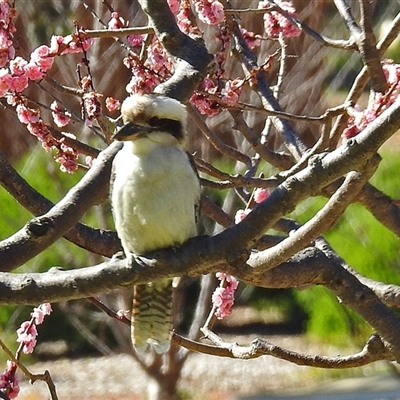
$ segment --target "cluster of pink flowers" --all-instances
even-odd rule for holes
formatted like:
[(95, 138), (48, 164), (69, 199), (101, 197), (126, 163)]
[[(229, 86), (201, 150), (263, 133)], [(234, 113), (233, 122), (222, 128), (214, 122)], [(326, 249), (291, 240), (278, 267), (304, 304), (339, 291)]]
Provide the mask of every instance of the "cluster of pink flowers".
[(127, 26), (126, 21), (121, 17), (120, 17), (118, 12), (112, 12), (111, 14), (111, 18), (107, 25), (109, 27), (107, 28), (112, 30), (116, 29), (120, 29), (123, 28)]
[(212, 302), (215, 309), (215, 314), (218, 319), (222, 319), (227, 316), (231, 314), (231, 310), (234, 303), (234, 298), (235, 292), (238, 286), (238, 282), (236, 278), (231, 275), (224, 273), (220, 272), (215, 275), (221, 282), (220, 286), (215, 290), (212, 296)]
[[(76, 172), (79, 168), (77, 160), (80, 153), (73, 148), (65, 144), (63, 139), (62, 139), (58, 148), (57, 155), (56, 153), (55, 159), (60, 165), (60, 171), (65, 172), (72, 174)], [(64, 136), (67, 136), (73, 139), (77, 139), (72, 133), (66, 132), (62, 132)]]
[(242, 79), (237, 78), (235, 79), (226, 81), (225, 85), (226, 86), (221, 89), (221, 97), (222, 101), (226, 103), (228, 105), (234, 105), (238, 102), (240, 95), (242, 91), (242, 86), (244, 82)]
[(12, 35), (16, 30), (12, 20), (15, 15), (15, 9), (11, 8), (9, 1), (5, 0), (0, 0), (0, 67), (4, 67), (9, 61), (15, 57), (15, 50), (12, 39)]
[(4, 394), (6, 397), (0, 396), (3, 398), (9, 399), (13, 399), (17, 397), (20, 391), (19, 380), (16, 374), (17, 366), (13, 361), (7, 360), (7, 365), (6, 369), (0, 376), (0, 393)]
[(20, 327), (17, 331), (17, 342), (19, 342), (22, 347), (22, 351), (26, 354), (32, 353), (36, 345), (37, 341), (36, 339), (37, 335), (37, 331), (36, 326), (42, 324), (46, 315), (50, 315), (52, 309), (50, 303), (44, 303), (34, 308), (33, 312), (31, 313), (31, 317), (30, 321), (26, 321), (22, 323)]
[(190, 0), (181, 0), (180, 4), (180, 8), (177, 14), (176, 13), (176, 18), (177, 24), (181, 31), (187, 34), (193, 34), (200, 35), (199, 28), (192, 23), (191, 18), (191, 5), (189, 1)]
[[(30, 108), (17, 96), (8, 96), (8, 102), (15, 106), (19, 121), (27, 126), (27, 130), (41, 141), (43, 147), (46, 151), (50, 151), (53, 149), (57, 149), (56, 161), (61, 164), (60, 168), (63, 172), (74, 173), (78, 168), (77, 159), (79, 155), (77, 151), (68, 146), (61, 140), (56, 139), (52, 134), (49, 125), (41, 118), (39, 110)], [(60, 121), (68, 117), (65, 114), (64, 118), (60, 116)], [(54, 104), (52, 109), (57, 109)], [(59, 116), (53, 116), (56, 120)], [(72, 134), (64, 133), (64, 135), (70, 135)]]
[[(124, 28), (128, 26), (128, 22), (123, 18), (119, 15), (119, 13), (115, 11), (111, 13), (111, 18), (108, 23), (107, 25), (108, 29), (114, 30), (116, 29), (120, 29)], [(144, 39), (144, 35), (130, 35), (126, 37), (128, 42), (131, 46), (136, 47), (142, 45)]]
[[(273, 10), (272, 12), (264, 14), (264, 28), (267, 35), (271, 37), (278, 37), (281, 33), (287, 37), (296, 37), (301, 35), (301, 29), (295, 25), (280, 13)], [(290, 1), (275, 0), (276, 5), (289, 14), (292, 18), (297, 18), (296, 10), (295, 9)], [(258, 7), (260, 9), (267, 8), (272, 4), (267, 0), (263, 0), (259, 2)]]
[(107, 97), (105, 101), (105, 104), (108, 111), (112, 112), (120, 109), (121, 103), (119, 100), (112, 97)]
[(195, 0), (193, 1), (197, 14), (198, 12), (199, 19), (203, 22), (209, 25), (215, 25), (221, 23), (225, 18), (223, 5), (217, 0)]
[(87, 124), (90, 125), (92, 121), (100, 115), (101, 109), (101, 102), (100, 100), (103, 95), (99, 93), (94, 91), (91, 91), (84, 94), (82, 100), (83, 110), (85, 114)]
[(40, 111), (37, 109), (33, 109), (29, 107), (17, 98), (13, 98), (9, 97), (8, 102), (15, 106), (14, 101), (17, 100), (16, 106), (16, 110), (17, 116), (20, 122), (27, 125), (27, 128), (30, 133), (38, 138), (42, 142), (42, 146), (49, 152), (54, 146), (57, 146), (57, 141), (52, 135), (48, 124), (44, 122), (40, 115)]
[(173, 62), (159, 41), (155, 37), (147, 50), (147, 59), (143, 64), (137, 56), (131, 54), (130, 56), (124, 59), (124, 65), (131, 69), (132, 73), (131, 81), (127, 85), (125, 90), (129, 93), (149, 93), (162, 81), (170, 77), (174, 71)]
[(53, 65), (55, 56), (71, 53), (78, 53), (88, 49), (93, 42), (93, 39), (84, 37), (84, 32), (80, 32), (66, 37), (60, 36), (52, 36), (50, 46), (42, 45), (37, 48), (31, 53), (29, 62), (19, 56), (10, 60), (9, 58), (9, 68), (0, 68), (0, 97), (4, 97), (7, 92), (13, 92), (20, 93), (29, 86), (29, 80), (38, 80), (43, 78), (46, 73)]
[[(200, 87), (200, 90), (194, 92), (190, 99), (190, 101), (203, 115), (212, 116), (219, 114), (221, 112), (223, 103), (229, 106), (236, 104), (238, 101), (242, 90), (243, 80), (239, 79), (232, 80), (228, 80), (225, 82), (225, 86), (220, 89), (211, 79), (207, 77), (203, 81)], [(218, 101), (212, 98), (212, 96), (217, 96), (222, 101)]]
[(132, 46), (135, 47), (141, 46), (143, 43), (144, 39), (144, 35), (129, 35), (127, 38), (128, 43)]
[[(15, 52), (12, 46), (12, 34), (15, 30), (11, 22), (13, 13), (7, 1), (0, 0), (0, 67), (0, 93), (0, 97), (6, 97), (9, 104), (15, 107), (20, 122), (26, 125), (29, 132), (40, 140), (47, 151), (57, 149), (56, 160), (61, 163), (61, 170), (71, 173), (75, 172), (78, 167), (77, 161), (78, 153), (61, 141), (52, 136), (50, 126), (41, 118), (39, 109), (32, 109), (26, 105), (26, 100), (19, 94), (28, 87), (30, 81), (41, 80), (52, 66), (56, 56), (71, 53), (77, 53), (88, 50), (93, 42), (93, 38), (87, 38), (82, 30), (68, 36), (52, 36), (50, 46), (42, 45), (37, 48), (31, 53), (29, 61), (19, 56), (15, 57)], [(71, 115), (68, 111), (62, 109), (57, 102), (53, 102), (50, 107), (54, 121), (59, 128), (69, 123)], [(88, 115), (92, 116), (98, 109), (94, 110), (92, 97), (88, 96), (84, 101)], [(6, 46), (8, 50), (7, 57), (4, 57)], [(8, 62), (8, 68), (4, 67)]]
[(132, 77), (130, 81), (125, 88), (128, 93), (150, 93), (160, 82), (155, 72), (150, 69), (145, 67), (142, 63), (139, 58), (131, 54), (130, 56), (124, 59), (124, 64), (126, 67), (131, 69)]
[[(21, 349), (26, 354), (32, 353), (37, 343), (37, 331), (36, 326), (42, 324), (45, 316), (50, 314), (52, 310), (50, 303), (44, 303), (35, 308), (31, 314), (31, 319), (22, 323), (19, 329), (16, 331), (17, 335), (16, 341), (20, 344), (16, 357), (18, 360)], [(0, 376), (0, 390), (1, 398), (13, 399), (17, 397), (20, 391), (19, 380), (16, 373), (17, 365), (15, 362), (8, 360), (6, 369)]]
[(176, 15), (179, 11), (180, 7), (180, 1), (178, 0), (167, 0), (170, 10), (171, 8), (172, 13)]
[(242, 35), (247, 44), (250, 49), (254, 49), (259, 46), (261, 45), (261, 41), (260, 36), (256, 34), (253, 32), (248, 31), (244, 28), (240, 28), (241, 32)]
[[(256, 188), (253, 193), (252, 197), (255, 203), (258, 204), (262, 202), (269, 197), (270, 193), (268, 189), (260, 188)], [(237, 210), (236, 214), (235, 215), (235, 223), (237, 224), (245, 218), (251, 212), (251, 208), (245, 208), (244, 210), (242, 209)]]
[(55, 123), (58, 127), (63, 127), (67, 125), (70, 121), (71, 117), (71, 113), (61, 107), (57, 102), (58, 101), (53, 101), (53, 103), (51, 103), (50, 108), (52, 111), (52, 116)]
[(349, 139), (355, 136), (363, 130), (385, 110), (396, 101), (400, 92), (400, 64), (396, 64), (389, 60), (385, 60), (382, 67), (386, 78), (388, 88), (385, 94), (377, 93), (371, 93), (371, 95), (366, 109), (362, 110), (358, 107), (350, 108), (348, 112), (350, 116), (347, 126), (344, 130), (342, 135), (345, 139)]
[(194, 92), (190, 99), (190, 103), (193, 105), (199, 110), (201, 114), (211, 116), (209, 117), (219, 114), (221, 110), (221, 107), (219, 103), (208, 96), (210, 94), (215, 96), (217, 92), (218, 88), (214, 82), (207, 76), (203, 81), (200, 86), (200, 90)]

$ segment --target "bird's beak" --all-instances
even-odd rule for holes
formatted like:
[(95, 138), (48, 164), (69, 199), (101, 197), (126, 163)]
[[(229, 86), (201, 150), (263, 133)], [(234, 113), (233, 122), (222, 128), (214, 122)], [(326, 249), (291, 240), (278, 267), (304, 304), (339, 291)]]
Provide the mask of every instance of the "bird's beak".
[(133, 140), (141, 137), (146, 136), (146, 134), (154, 130), (154, 128), (138, 125), (130, 122), (126, 124), (120, 129), (112, 135), (112, 139), (115, 140), (122, 141)]

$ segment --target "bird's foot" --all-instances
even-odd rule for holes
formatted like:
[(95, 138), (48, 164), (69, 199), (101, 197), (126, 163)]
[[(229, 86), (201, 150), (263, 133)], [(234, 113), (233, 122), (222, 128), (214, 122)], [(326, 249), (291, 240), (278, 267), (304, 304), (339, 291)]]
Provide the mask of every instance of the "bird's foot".
[(140, 266), (144, 268), (145, 267), (149, 267), (149, 266), (153, 260), (145, 257), (133, 254), (132, 255), (131, 260), (132, 264), (134, 262)]
[(125, 255), (123, 251), (118, 251), (118, 252), (114, 254), (111, 258), (111, 262), (114, 262), (122, 259), (125, 258)]

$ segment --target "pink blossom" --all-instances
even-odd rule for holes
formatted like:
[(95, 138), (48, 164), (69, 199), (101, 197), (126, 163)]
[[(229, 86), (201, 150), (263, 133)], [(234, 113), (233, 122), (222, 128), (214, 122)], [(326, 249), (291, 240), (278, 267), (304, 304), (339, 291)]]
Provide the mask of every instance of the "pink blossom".
[(10, 61), (10, 65), (9, 66), (11, 73), (15, 76), (23, 75), (25, 72), (25, 67), (28, 63), (26, 60), (21, 57), (16, 57), (16, 58)]
[(37, 341), (36, 342), (37, 332), (36, 325), (32, 322), (26, 321), (21, 324), (20, 328), (16, 331), (17, 333), (17, 337), (16, 341), (23, 345), (22, 350), (26, 355), (32, 353), (36, 345)]
[[(219, 103), (208, 96), (196, 90), (190, 99), (190, 102), (198, 109), (200, 113), (205, 115), (212, 116), (219, 114), (221, 110), (221, 107)], [(214, 95), (217, 93), (218, 88), (215, 84), (210, 78), (206, 77), (203, 81), (200, 87), (204, 92)]]
[(246, 210), (238, 209), (235, 215), (235, 224), (237, 224), (242, 221), (242, 220), (246, 218), (246, 216), (252, 211), (249, 209), (244, 209)]
[(159, 40), (154, 40), (147, 49), (148, 55), (146, 60), (144, 66), (153, 71), (159, 76), (165, 78), (171, 76), (173, 69), (173, 63), (171, 58), (166, 52), (164, 48)]
[(221, 112), (221, 107), (219, 103), (215, 101), (210, 99), (208, 96), (203, 94), (196, 91), (195, 91), (191, 98), (190, 99), (191, 104), (192, 104), (198, 109), (201, 114), (206, 115), (211, 117), (217, 115)]
[(200, 20), (205, 23), (211, 25), (215, 25), (221, 23), (225, 18), (223, 5), (217, 0), (195, 0), (194, 3), (197, 12)]
[(262, 202), (267, 198), (269, 197), (270, 193), (268, 189), (260, 188), (256, 188), (253, 195), (254, 201), (258, 204)]
[(260, 36), (243, 28), (241, 28), (241, 33), (247, 44), (250, 49), (253, 49), (261, 45), (261, 43)]
[(71, 174), (75, 173), (78, 169), (79, 167), (76, 159), (76, 155), (75, 155), (71, 153), (63, 152), (59, 152), (59, 154), (55, 158), (57, 162), (61, 164), (59, 169), (63, 172), (67, 172), (67, 173)]
[(0, 97), (3, 97), (9, 89), (9, 85), (8, 84), (10, 77), (10, 75), (8, 69), (4, 68), (0, 68)]
[(54, 58), (52, 53), (51, 55), (51, 48), (46, 45), (41, 45), (32, 52), (31, 55), (30, 62), (35, 64), (39, 66), (43, 72), (48, 71), (52, 66), (54, 62)]
[(126, 23), (124, 19), (123, 18), (119, 16), (118, 12), (112, 12), (111, 14), (111, 18), (107, 25), (109, 30), (110, 28), (111, 30), (116, 29), (120, 29), (124, 27), (125, 27)]
[(386, 78), (388, 88), (386, 93), (372, 93), (369, 99), (366, 109), (361, 110), (357, 107), (347, 109), (350, 117), (348, 120), (347, 126), (342, 133), (343, 138), (348, 139), (355, 136), (363, 130), (385, 110), (393, 104), (398, 98), (400, 91), (400, 64), (396, 64), (391, 60), (384, 60), (382, 63), (382, 68)]
[(5, 22), (9, 20), (10, 18), (10, 6), (8, 2), (3, 0), (0, 3), (0, 20), (4, 21)]
[(49, 54), (56, 55), (58, 55), (60, 51), (60, 45), (62, 45), (64, 41), (64, 37), (59, 35), (52, 35), (50, 42), (50, 47)]
[(6, 49), (11, 46), (13, 44), (7, 31), (3, 29), (1, 29), (0, 32), (0, 48), (5, 49)]
[[(4, 67), (7, 63), (15, 57), (15, 49), (13, 46), (13, 41), (12, 43), (10, 32), (14, 29), (10, 29), (14, 26), (11, 23), (6, 30), (7, 26), (4, 26), (2, 30), (0, 27), (0, 67)], [(0, 20), (5, 22), (6, 24), (5, 20)]]
[(181, 31), (185, 33), (189, 33), (192, 29), (192, 23), (190, 19), (190, 7), (182, 7), (178, 14), (176, 16), (177, 24)]
[(222, 100), (226, 103), (231, 106), (237, 104), (240, 95), (242, 90), (243, 80), (237, 78), (233, 81), (229, 80), (225, 83), (225, 86), (221, 91)]
[(7, 397), (5, 398), (13, 399), (17, 397), (20, 391), (19, 380), (16, 374), (17, 366), (13, 361), (7, 360), (7, 365), (6, 369), (0, 376), (0, 392), (4, 393)]
[(97, 117), (100, 114), (101, 110), (101, 106), (100, 99), (102, 96), (101, 94), (93, 91), (91, 92), (85, 93), (83, 96), (83, 105), (86, 116), (89, 121), (91, 121)]
[(4, 96), (6, 99), (8, 104), (14, 107), (20, 103), (20, 97), (16, 95), (13, 93), (8, 93)]
[(154, 87), (160, 83), (160, 80), (157, 74), (152, 70), (143, 66), (140, 61), (132, 58), (127, 58), (124, 60), (124, 64), (131, 68), (132, 73), (132, 77), (130, 82), (126, 86), (126, 91), (129, 93), (151, 93)]
[(9, 79), (8, 85), (10, 90), (13, 91), (17, 92), (21, 92), (28, 87), (29, 83), (29, 78), (25, 75), (22, 75), (18, 76), (11, 76)]
[[(272, 10), (272, 12), (264, 14), (264, 28), (268, 36), (273, 37), (278, 37), (280, 33), (287, 37), (294, 37), (298, 36), (302, 33), (301, 29), (289, 21), (288, 19), (278, 12)], [(277, 5), (283, 10), (287, 12), (292, 18), (297, 18), (297, 15), (295, 9), (290, 1), (275, 0), (276, 5)], [(259, 1), (258, 8), (266, 8), (271, 4), (267, 1)]]
[(50, 315), (52, 311), (51, 304), (49, 303), (43, 303), (37, 307), (36, 306), (31, 314), (32, 319), (33, 318), (35, 324), (38, 325), (42, 324), (45, 316)]
[(27, 128), (30, 133), (38, 138), (42, 143), (42, 147), (47, 151), (51, 151), (53, 148), (58, 146), (58, 142), (52, 135), (48, 125), (40, 118), (39, 121), (35, 123), (28, 123)]
[(141, 46), (143, 43), (144, 39), (144, 35), (129, 35), (127, 38), (128, 43), (132, 46), (135, 47)]
[(16, 110), (17, 116), (21, 123), (26, 124), (32, 123), (36, 123), (39, 121), (40, 117), (40, 111), (37, 109), (32, 109), (28, 107), (23, 104), (18, 104), (16, 108)]
[(25, 73), (27, 77), (31, 80), (37, 80), (42, 79), (45, 75), (45, 74), (38, 65), (32, 62), (29, 62), (25, 67)]
[(382, 68), (386, 78), (386, 80), (389, 86), (395, 85), (396, 89), (400, 89), (400, 65), (395, 63), (391, 60), (385, 60), (383, 63)]
[(118, 100), (112, 97), (107, 97), (105, 101), (106, 106), (107, 110), (111, 112), (119, 109), (121, 105), (121, 102)]
[(221, 285), (217, 288), (215, 290), (212, 296), (212, 302), (215, 309), (215, 314), (218, 319), (221, 319), (231, 314), (231, 310), (234, 303), (234, 298), (235, 292), (238, 286), (238, 282), (236, 278), (230, 275), (223, 273), (217, 273), (216, 276), (221, 281)]
[(52, 116), (55, 123), (58, 127), (62, 127), (67, 125), (70, 121), (71, 117), (71, 113), (65, 110), (61, 107), (58, 105), (57, 101), (53, 101), (53, 102), (50, 106), (51, 111), (52, 109)]
[(180, 5), (180, 1), (178, 0), (167, 0), (170, 10), (171, 8), (172, 13), (176, 15), (179, 11)]
[(79, 34), (68, 35), (63, 38), (62, 44), (60, 44), (60, 48), (62, 47), (61, 55), (72, 53), (79, 53), (83, 51), (87, 51), (91, 47), (94, 42), (94, 38), (88, 38), (84, 37), (84, 32), (80, 30)]

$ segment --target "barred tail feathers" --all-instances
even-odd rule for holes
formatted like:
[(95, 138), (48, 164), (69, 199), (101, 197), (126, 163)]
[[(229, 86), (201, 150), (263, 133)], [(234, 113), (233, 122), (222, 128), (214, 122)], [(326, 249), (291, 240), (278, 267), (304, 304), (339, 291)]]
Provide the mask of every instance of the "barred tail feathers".
[(169, 349), (170, 343), (171, 318), (172, 306), (172, 282), (169, 278), (158, 282), (135, 286), (134, 291), (131, 327), (131, 332), (132, 342), (137, 351), (144, 352), (150, 346), (159, 354), (165, 353)]

